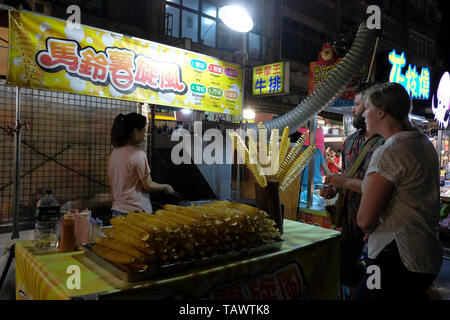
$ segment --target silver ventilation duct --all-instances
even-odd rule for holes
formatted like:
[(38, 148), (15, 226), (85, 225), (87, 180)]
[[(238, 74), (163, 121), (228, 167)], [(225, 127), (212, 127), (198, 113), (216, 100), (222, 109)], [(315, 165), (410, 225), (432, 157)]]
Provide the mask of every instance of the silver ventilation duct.
[[(358, 75), (362, 67), (366, 64), (374, 46), (376, 35), (376, 31), (369, 30), (365, 24), (361, 24), (358, 30), (354, 43), (342, 61), (337, 67), (322, 84), (316, 87), (312, 95), (305, 98), (299, 105), (289, 112), (271, 121), (264, 122), (264, 127), (269, 130), (276, 128), (282, 131), (287, 125), (291, 134), (295, 132), (313, 117), (335, 101), (343, 91), (348, 84)], [(257, 124), (249, 124), (247, 128), (257, 129)]]

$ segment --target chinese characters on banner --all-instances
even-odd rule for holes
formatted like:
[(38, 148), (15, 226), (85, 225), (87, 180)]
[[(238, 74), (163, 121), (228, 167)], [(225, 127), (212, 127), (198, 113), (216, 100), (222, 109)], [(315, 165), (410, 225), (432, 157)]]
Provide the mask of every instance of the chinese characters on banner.
[[(330, 73), (334, 71), (342, 60), (342, 58), (339, 58), (336, 63), (330, 64), (322, 64), (317, 61), (310, 63), (309, 86), (308, 94), (310, 95), (314, 92), (314, 88), (329, 77)], [(340, 107), (353, 106), (354, 102), (355, 92), (356, 87), (366, 79), (368, 71), (367, 65), (365, 65), (360, 71), (358, 76), (353, 79), (345, 88), (343, 93), (338, 98), (330, 107)]]
[(252, 87), (253, 95), (268, 95), (288, 93), (289, 91), (289, 64), (284, 62), (280, 62), (276, 63), (262, 66), (258, 66), (253, 68), (253, 78)]
[(134, 92), (137, 86), (144, 88), (148, 88), (158, 92), (171, 92), (182, 95), (186, 93), (187, 87), (181, 78), (181, 69), (179, 65), (171, 63), (164, 63), (155, 61), (142, 55), (135, 56), (135, 52), (126, 49), (108, 48), (104, 51), (95, 52), (91, 47), (81, 49), (77, 41), (54, 38), (47, 38), (46, 50), (42, 50), (36, 54), (36, 62), (42, 69), (48, 72), (55, 72), (63, 70), (75, 77), (89, 81), (97, 85), (106, 85), (110, 84), (122, 94), (128, 94)]
[(10, 11), (10, 45), (7, 83), (18, 86), (59, 91), (134, 101), (227, 114), (240, 115), (242, 106), (242, 73), (241, 66), (196, 53), (140, 39), (132, 38), (85, 26), (78, 29), (69, 29), (63, 20), (29, 12)]
[(308, 289), (305, 278), (300, 266), (295, 263), (291, 263), (269, 274), (261, 274), (247, 280), (234, 282), (215, 289), (210, 292), (210, 298), (214, 300), (301, 300), (306, 298)]
[(411, 98), (416, 98), (425, 100), (429, 100), (430, 84), (430, 72), (428, 68), (422, 68), (419, 74), (416, 66), (407, 65), (408, 67), (405, 74), (402, 74), (402, 70), (406, 65), (406, 59), (403, 51), (399, 56), (394, 49), (393, 51), (389, 53), (389, 62), (393, 65), (390, 72), (389, 81), (401, 84), (407, 91)]

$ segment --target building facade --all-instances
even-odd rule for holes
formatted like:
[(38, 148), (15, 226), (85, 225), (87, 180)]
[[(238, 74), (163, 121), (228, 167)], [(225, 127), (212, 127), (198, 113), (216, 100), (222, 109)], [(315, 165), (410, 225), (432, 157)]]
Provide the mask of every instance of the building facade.
[[(390, 67), (386, 55), (395, 48), (397, 52), (407, 52), (409, 64), (438, 67), (446, 64), (444, 48), (440, 43), (447, 40), (438, 37), (441, 27), (442, 14), (438, 0), (310, 0), (306, 1), (284, 0), (249, 0), (238, 2), (247, 8), (254, 21), (254, 29), (244, 36), (248, 47), (248, 62), (246, 68), (246, 97), (245, 106), (250, 106), (257, 111), (278, 114), (285, 113), (297, 105), (308, 94), (309, 62), (317, 60), (318, 53), (326, 42), (333, 43), (339, 46), (343, 53), (350, 47), (360, 23), (364, 23), (369, 16), (365, 9), (370, 5), (379, 5), (382, 15), (382, 35), (376, 61), (376, 81), (387, 81), (386, 72)], [(5, 0), (4, 4), (40, 12), (64, 19), (68, 17), (66, 10), (69, 5), (79, 5), (82, 13), (81, 23), (116, 32), (178, 47), (216, 57), (224, 60), (241, 64), (243, 60), (243, 36), (227, 28), (218, 17), (219, 8), (234, 1), (220, 0), (136, 0), (131, 1), (109, 0), (55, 0), (51, 1), (33, 0)], [(251, 67), (280, 61), (290, 61), (290, 94), (281, 96), (260, 98), (252, 96), (250, 88), (251, 74)]]

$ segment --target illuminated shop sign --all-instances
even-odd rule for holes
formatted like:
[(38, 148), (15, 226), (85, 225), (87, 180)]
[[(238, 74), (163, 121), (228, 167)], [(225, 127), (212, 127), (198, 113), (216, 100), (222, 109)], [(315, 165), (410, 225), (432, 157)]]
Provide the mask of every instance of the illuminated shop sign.
[(115, 99), (134, 101), (180, 108), (235, 115), (240, 115), (242, 108), (242, 68), (238, 65), (197, 53), (133, 37), (129, 37), (83, 25), (73, 29), (69, 28), (66, 21), (30, 12), (10, 10), (8, 83), (16, 86), (58, 91)]
[(252, 85), (253, 89), (253, 95), (268, 95), (288, 93), (289, 91), (289, 63), (280, 62), (262, 66), (258, 66), (253, 68), (253, 81)]
[(449, 72), (445, 72), (441, 79), (438, 87), (436, 101), (437, 99), (437, 104), (435, 104), (435, 97), (433, 94), (432, 105), (432, 110), (435, 117), (436, 123), (443, 129), (447, 129), (449, 121), (450, 93), (450, 76)]
[(415, 98), (427, 100), (429, 99), (430, 85), (430, 73), (428, 68), (422, 68), (420, 74), (419, 74), (416, 66), (409, 65), (405, 74), (402, 74), (402, 70), (406, 65), (406, 58), (403, 51), (399, 56), (394, 49), (389, 55), (389, 61), (392, 65), (389, 81), (401, 84), (407, 91), (411, 98)]

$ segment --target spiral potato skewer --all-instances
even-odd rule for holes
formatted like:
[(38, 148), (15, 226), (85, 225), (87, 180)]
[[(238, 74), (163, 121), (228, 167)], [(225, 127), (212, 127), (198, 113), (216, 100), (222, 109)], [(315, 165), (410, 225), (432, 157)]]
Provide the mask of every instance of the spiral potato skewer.
[(306, 165), (307, 165), (314, 155), (316, 148), (315, 146), (310, 146), (300, 155), (294, 163), (287, 171), (282, 181), (280, 186), (280, 190), (284, 191), (299, 175)]

